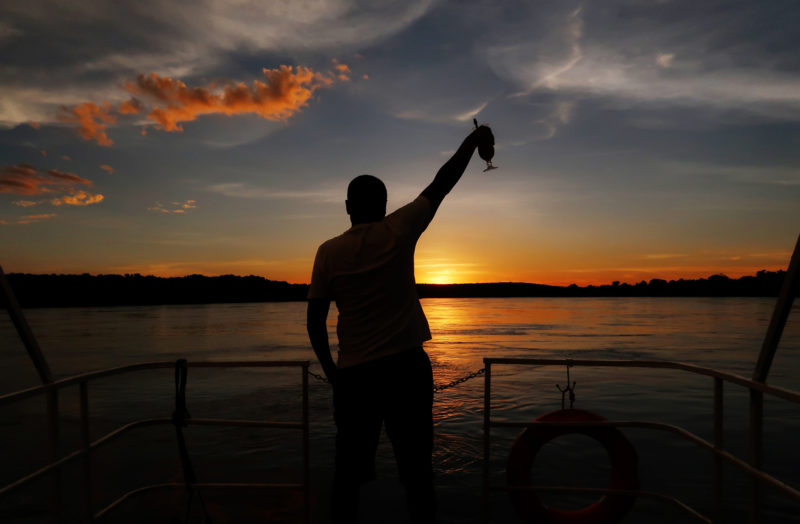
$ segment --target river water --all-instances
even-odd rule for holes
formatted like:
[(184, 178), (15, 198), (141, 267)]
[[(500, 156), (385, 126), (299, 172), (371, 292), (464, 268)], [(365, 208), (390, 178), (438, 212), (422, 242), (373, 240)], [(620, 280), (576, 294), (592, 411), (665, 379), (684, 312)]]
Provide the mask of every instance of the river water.
[[(434, 338), (425, 345), (432, 361), (436, 383), (446, 383), (483, 367), (483, 357), (516, 357), (682, 361), (750, 377), (775, 301), (763, 298), (505, 298), (501, 299), (423, 299)], [(144, 361), (308, 359), (319, 372), (305, 334), (305, 303), (261, 303), (139, 307), (38, 309), (25, 312), (56, 377)], [(576, 382), (576, 406), (616, 420), (648, 420), (678, 425), (711, 441), (713, 417), (712, 378), (668, 370), (573, 367), (570, 378)], [(437, 394), (434, 409), (436, 429), (435, 459), (441, 523), (477, 522), (481, 507), (483, 378), (477, 378)], [(200, 481), (299, 479), (300, 439), (295, 431), (190, 426), (185, 433)], [(300, 419), (300, 372), (291, 370), (194, 370), (189, 371), (188, 408), (194, 417), (256, 418), (293, 421)], [(711, 456), (675, 435), (647, 429), (623, 430), (638, 452), (641, 489), (673, 495), (702, 513), (712, 514)], [(95, 454), (95, 504), (104, 505), (124, 491), (147, 483), (181, 479), (173, 430), (167, 425), (133, 431)], [(91, 433), (94, 439), (121, 424), (143, 418), (170, 416), (174, 404), (172, 370), (158, 370), (99, 380), (90, 384)], [(567, 383), (564, 367), (493, 367), (492, 407), (495, 420), (526, 421), (560, 407), (561, 397), (555, 385)], [(573, 434), (544, 445), (532, 472), (535, 483), (605, 487), (611, 470), (603, 447), (587, 437)], [(2, 410), (0, 421), (0, 483), (4, 484), (44, 463), (43, 400), (36, 398)], [(768, 396), (765, 400), (765, 469), (795, 487), (800, 486), (800, 407)], [(314, 380), (310, 383), (312, 512), (314, 522), (325, 522), (333, 458), (333, 426), (329, 385)], [(384, 437), (378, 451), (377, 480), (364, 489), (363, 522), (404, 522), (407, 517), (389, 443)], [(0, 394), (37, 384), (36, 375), (7, 317), (0, 320)], [(768, 378), (770, 384), (797, 390), (800, 377), (800, 321), (794, 308)], [(725, 384), (725, 448), (747, 459), (748, 395), (742, 387)], [(37, 522), (43, 518), (43, 483), (37, 483), (0, 502), (0, 521)], [(726, 515), (730, 522), (746, 521), (751, 489), (747, 476), (728, 466), (725, 470)], [(658, 501), (640, 499), (625, 522), (692, 522), (683, 512)], [(63, 452), (72, 449), (79, 439), (77, 387), (61, 394)], [(798, 522), (800, 506), (766, 488), (763, 522)], [(492, 430), (492, 482), (503, 483), (505, 462), (517, 430)], [(491, 496), (492, 522), (515, 522), (514, 512), (505, 493)], [(542, 494), (544, 503), (575, 509), (591, 502), (593, 497)], [(334, 347), (336, 311), (332, 308), (328, 327)], [(215, 521), (226, 521), (224, 503), (211, 504), (219, 514)], [(261, 521), (292, 519), (275, 511)]]

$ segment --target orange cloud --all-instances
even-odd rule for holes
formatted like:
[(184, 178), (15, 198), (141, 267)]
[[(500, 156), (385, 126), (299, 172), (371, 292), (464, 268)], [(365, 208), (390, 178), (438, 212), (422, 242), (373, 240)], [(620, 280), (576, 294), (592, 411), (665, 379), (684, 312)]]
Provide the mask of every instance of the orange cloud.
[(187, 210), (198, 208), (195, 200), (187, 200), (183, 202), (171, 202), (166, 206), (158, 201), (154, 206), (147, 208), (151, 211), (166, 214), (185, 214)]
[(41, 128), (41, 123), (33, 121), (31, 121), (27, 123), (30, 127), (37, 130)]
[(110, 166), (104, 164), (99, 166), (100, 168), (106, 171), (110, 174), (112, 174), (114, 173), (114, 169)]
[(58, 215), (54, 213), (49, 214), (43, 214), (22, 216), (17, 222), (19, 224), (26, 224), (33, 223), (52, 218)]
[(71, 157), (68, 155), (62, 155), (62, 159), (67, 161), (71, 160)]
[[(295, 69), (291, 66), (284, 65), (277, 69), (264, 69), (264, 82), (257, 80), (250, 86), (242, 82), (227, 84), (221, 87), (189, 87), (181, 81), (155, 74), (139, 75), (135, 84), (131, 83), (125, 85), (130, 93), (149, 97), (166, 106), (154, 107), (147, 117), (161, 126), (164, 130), (174, 132), (183, 130), (181, 123), (194, 120), (201, 114), (255, 114), (268, 120), (286, 120), (306, 105), (317, 89), (332, 84), (336, 78), (332, 75), (319, 73), (302, 66)], [(346, 75), (341, 73), (338, 80), (347, 80)], [(339, 63), (337, 70), (342, 66), (348, 67)]]
[(70, 173), (62, 172), (54, 169), (43, 172), (28, 164), (21, 163), (15, 166), (6, 166), (0, 173), (0, 193), (7, 193), (25, 195), (35, 195), (52, 192), (78, 184), (91, 185), (91, 181)]
[(65, 205), (82, 206), (98, 203), (104, 200), (104, 196), (101, 194), (95, 194), (82, 190), (73, 191), (68, 195), (52, 199), (50, 203), (55, 206)]
[(61, 181), (61, 185), (74, 184), (79, 184), (92, 185), (92, 182), (79, 176), (72, 173), (62, 172), (55, 169), (51, 169), (46, 172), (46, 174), (53, 178)]
[[(36, 188), (38, 184), (35, 181), (37, 174), (36, 168), (28, 164), (22, 163), (15, 166), (6, 166), (0, 173), (0, 193), (33, 194), (37, 194)], [(32, 187), (33, 191), (28, 190)]]
[(350, 67), (345, 64), (336, 64), (334, 67), (338, 73), (337, 78), (341, 81), (349, 81), (350, 79), (349, 75), (351, 72)]
[(47, 155), (47, 151), (45, 149), (41, 149), (43, 150), (40, 150), (41, 155), (44, 157), (48, 156)]
[(137, 114), (141, 112), (143, 108), (141, 101), (136, 98), (131, 98), (131, 99), (120, 104), (118, 112), (122, 114)]
[(85, 140), (95, 140), (100, 146), (109, 146), (114, 143), (107, 135), (105, 130), (107, 124), (114, 124), (116, 121), (116, 117), (110, 113), (111, 109), (107, 100), (102, 107), (91, 102), (86, 102), (74, 107), (70, 110), (63, 108), (69, 113), (60, 117), (63, 122), (78, 123), (78, 132)]

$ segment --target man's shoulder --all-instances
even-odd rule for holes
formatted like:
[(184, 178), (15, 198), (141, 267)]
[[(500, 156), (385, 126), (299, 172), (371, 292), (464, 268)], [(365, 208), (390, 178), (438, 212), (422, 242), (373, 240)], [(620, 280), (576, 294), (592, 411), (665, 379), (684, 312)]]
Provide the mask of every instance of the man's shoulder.
[(318, 251), (323, 252), (334, 250), (340, 247), (347, 242), (348, 233), (351, 231), (347, 229), (347, 231), (328, 239), (320, 244)]
[(419, 236), (426, 228), (432, 217), (432, 209), (431, 202), (426, 195), (420, 195), (411, 202), (399, 208), (389, 215), (385, 219), (390, 226), (404, 232), (412, 234), (412, 236)]
[(413, 200), (397, 209), (387, 216), (386, 219), (399, 214), (401, 215), (405, 212), (412, 212), (416, 211), (421, 212), (426, 212), (430, 210), (431, 203), (429, 198), (425, 194), (420, 194)]

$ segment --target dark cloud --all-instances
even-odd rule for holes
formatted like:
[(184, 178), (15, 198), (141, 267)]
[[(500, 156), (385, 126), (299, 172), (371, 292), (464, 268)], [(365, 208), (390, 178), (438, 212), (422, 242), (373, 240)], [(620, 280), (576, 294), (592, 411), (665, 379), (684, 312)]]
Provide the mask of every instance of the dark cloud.
[(7, 193), (23, 195), (37, 195), (72, 189), (76, 185), (92, 185), (92, 182), (72, 173), (63, 172), (53, 169), (43, 172), (28, 164), (21, 163), (14, 166), (7, 166), (0, 171), (0, 193)]
[[(396, 34), (428, 11), (433, 0), (394, 0), (377, 4), (346, 0), (342, 2), (320, 2), (311, 8), (303, 2), (203, 1), (186, 4), (144, 0), (140, 2), (109, 4), (100, 0), (66, 3), (32, 0), (3, 5), (4, 38), (0, 37), (0, 85), (4, 92), (5, 103), (0, 105), (0, 124), (18, 124), (29, 120), (53, 122), (53, 106), (72, 106), (76, 100), (106, 99), (120, 81), (145, 71), (155, 71), (159, 75), (201, 82), (208, 76), (215, 77), (229, 62), (228, 57), (238, 53), (263, 56), (268, 53), (279, 53), (284, 57), (294, 57), (312, 50), (327, 61), (345, 49), (352, 49)], [(323, 61), (318, 59), (312, 66), (320, 66)], [(124, 100), (110, 99), (115, 104)]]

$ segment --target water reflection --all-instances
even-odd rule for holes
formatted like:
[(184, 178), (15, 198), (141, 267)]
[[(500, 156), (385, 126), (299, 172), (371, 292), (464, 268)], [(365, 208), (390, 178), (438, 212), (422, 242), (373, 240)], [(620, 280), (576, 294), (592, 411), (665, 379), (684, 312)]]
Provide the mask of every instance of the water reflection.
[[(434, 337), (426, 346), (433, 364), (436, 384), (446, 383), (482, 367), (486, 356), (516, 357), (678, 360), (750, 375), (775, 300), (746, 298), (535, 299), (428, 299), (422, 300)], [(55, 374), (60, 376), (147, 360), (264, 359), (309, 359), (316, 365), (305, 331), (305, 303), (107, 308), (42, 309), (26, 313)], [(653, 420), (677, 424), (711, 439), (711, 379), (669, 371), (573, 368), (578, 406), (611, 418)], [(437, 484), (441, 487), (442, 522), (472, 522), (478, 513), (482, 457), (482, 377), (437, 394), (435, 403)], [(244, 370), (215, 373), (191, 369), (188, 390), (190, 411), (195, 416), (292, 419), (299, 404), (299, 378), (293, 374)], [(642, 486), (672, 493), (701, 508), (708, 507), (707, 485), (711, 458), (673, 437), (634, 429), (625, 433), (638, 449), (642, 462)], [(168, 416), (172, 408), (172, 375), (167, 371), (154, 374), (138, 374), (117, 382), (105, 381), (92, 387), (92, 427), (95, 435), (136, 418)], [(564, 369), (503, 366), (493, 370), (493, 411), (498, 420), (531, 419), (560, 406), (560, 394), (554, 385), (565, 381)], [(200, 453), (224, 470), (228, 451), (238, 459), (229, 463), (261, 471), (296, 459), (296, 439), (263, 431), (213, 432), (191, 428)], [(793, 439), (800, 431), (800, 410), (783, 402), (766, 402), (766, 469), (797, 485), (800, 479), (792, 466), (800, 461)], [(313, 475), (322, 479), (332, 468), (332, 428), (329, 386), (313, 380), (310, 385)], [(0, 383), (5, 392), (36, 384), (36, 377), (8, 319), (0, 317)], [(26, 426), (25, 413), (43, 413), (43, 403), (29, 403), (17, 413), (4, 412), (0, 424), (2, 480), (18, 471), (10, 465), (30, 454), (36, 439), (13, 436), (19, 426), (36, 436), (36, 425)], [(800, 324), (795, 306), (770, 374), (770, 383), (794, 389), (800, 376)], [(745, 389), (726, 387), (726, 445), (741, 456), (746, 456), (747, 400)], [(492, 469), (500, 482), (514, 431), (497, 431), (492, 450)], [(174, 459), (173, 435), (141, 436), (143, 446)], [(378, 456), (378, 478), (396, 478), (390, 445), (384, 438)], [(546, 452), (559, 466), (587, 446), (566, 442), (567, 452)], [(642, 521), (669, 522), (675, 515), (660, 516), (663, 507), (656, 504)], [(67, 420), (76, 420), (77, 402), (65, 393), (63, 400)], [(497, 497), (496, 519), (500, 522), (510, 509), (503, 498)], [(729, 472), (731, 492), (748, 481)], [(331, 340), (335, 341), (336, 312), (328, 317)], [(605, 463), (601, 456), (592, 468), (601, 470)], [(230, 471), (219, 471), (219, 477), (235, 477)], [(730, 506), (734, 512), (743, 502), (733, 500)]]

